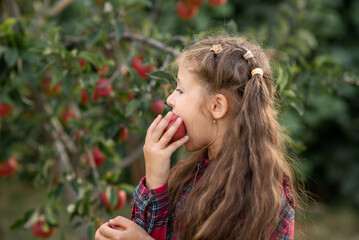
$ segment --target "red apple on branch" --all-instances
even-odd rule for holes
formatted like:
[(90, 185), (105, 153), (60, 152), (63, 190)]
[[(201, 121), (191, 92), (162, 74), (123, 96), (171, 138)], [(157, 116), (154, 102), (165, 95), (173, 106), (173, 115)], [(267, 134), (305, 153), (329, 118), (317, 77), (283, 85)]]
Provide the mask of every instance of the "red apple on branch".
[(47, 94), (51, 96), (57, 95), (58, 94), (62, 92), (62, 87), (60, 83), (56, 83), (55, 85), (51, 87), (51, 76), (48, 75), (48, 76), (43, 77), (41, 81), (42, 87)]
[(4, 117), (10, 114), (13, 110), (14, 106), (9, 104), (3, 103), (2, 103), (0, 99), (0, 117)]
[(188, 6), (195, 7), (200, 7), (202, 3), (202, 0), (186, 0), (184, 1)]
[(62, 113), (61, 118), (62, 121), (64, 125), (67, 125), (67, 121), (70, 119), (75, 119), (76, 117), (75, 111), (72, 109), (68, 110), (67, 110)]
[(195, 7), (182, 1), (178, 1), (176, 7), (176, 12), (178, 16), (181, 20), (189, 20), (196, 16), (196, 15), (198, 11), (198, 7)]
[(225, 4), (227, 0), (209, 0), (209, 6), (214, 7), (215, 7)]
[(111, 93), (112, 87), (109, 81), (105, 78), (101, 78), (96, 84), (93, 96), (93, 100), (96, 102), (98, 102), (99, 98), (102, 97), (109, 97)]
[(44, 218), (41, 218), (35, 222), (32, 227), (32, 231), (35, 236), (39, 238), (48, 238), (54, 234), (56, 230), (55, 228), (50, 226), (45, 220)]
[[(96, 167), (98, 167), (102, 165), (105, 161), (106, 160), (105, 156), (100, 150), (98, 147), (92, 147), (92, 154), (94, 161)], [(86, 153), (85, 160), (87, 165), (90, 166), (90, 162), (89, 158)]]
[(156, 115), (161, 114), (165, 108), (165, 104), (163, 100), (154, 100), (156, 101), (151, 102), (150, 108), (152, 112)]
[(11, 176), (17, 171), (18, 167), (17, 160), (15, 156), (13, 156), (1, 163), (0, 164), (0, 176), (3, 177), (7, 177)]
[[(176, 132), (171, 139), (169, 143), (170, 144), (182, 138), (186, 135), (186, 129), (184, 124), (183, 121), (182, 121), (179, 127)], [(174, 114), (172, 117), (172, 118), (167, 126), (164, 131), (163, 134), (173, 125), (179, 116), (178, 116)]]
[[(117, 210), (121, 208), (126, 204), (127, 196), (125, 191), (121, 190), (120, 190), (115, 186), (108, 186), (104, 189), (106, 190), (100, 194), (102, 202), (107, 209), (112, 210)], [(114, 193), (118, 195), (114, 196), (111, 197), (115, 197), (116, 200), (114, 204), (110, 205), (111, 194), (115, 194)]]
[(89, 102), (89, 98), (87, 93), (87, 89), (85, 88), (81, 90), (81, 97), (80, 102), (81, 104), (85, 104)]
[(129, 132), (127, 127), (122, 124), (121, 123), (119, 137), (120, 142), (123, 142), (127, 140)]
[(83, 58), (80, 58), (78, 61), (80, 68), (84, 68), (86, 66), (87, 60)]
[(156, 68), (156, 66), (154, 65), (142, 65), (143, 57), (137, 56), (139, 57), (135, 57), (132, 62), (132, 66), (138, 74), (141, 79), (148, 79), (149, 77), (149, 75), (148, 74), (152, 72), (152, 70)]

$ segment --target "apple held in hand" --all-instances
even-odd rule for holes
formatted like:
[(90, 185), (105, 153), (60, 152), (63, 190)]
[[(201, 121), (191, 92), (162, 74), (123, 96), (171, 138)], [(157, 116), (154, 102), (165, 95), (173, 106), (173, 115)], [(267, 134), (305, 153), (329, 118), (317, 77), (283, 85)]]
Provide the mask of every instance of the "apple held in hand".
[(0, 176), (3, 177), (7, 177), (11, 176), (17, 171), (18, 167), (17, 161), (15, 156), (13, 156), (11, 157), (5, 161), (1, 163), (0, 164)]
[[(127, 198), (126, 192), (122, 190), (120, 190), (115, 186), (107, 186), (105, 189), (105, 191), (101, 193), (101, 200), (107, 209), (112, 210), (117, 210), (121, 208), (126, 204)], [(112, 203), (111, 201), (112, 198)]]
[[(171, 139), (169, 143), (170, 144), (182, 138), (186, 135), (186, 129), (184, 124), (183, 121), (182, 121), (179, 127), (176, 132)], [(175, 122), (177, 120), (178, 116), (174, 114), (168, 125), (165, 129), (163, 133), (164, 134)]]
[(35, 236), (39, 238), (48, 238), (51, 236), (55, 233), (56, 229), (50, 226), (45, 220), (46, 219), (41, 218), (40, 219), (36, 221), (32, 227), (32, 231)]

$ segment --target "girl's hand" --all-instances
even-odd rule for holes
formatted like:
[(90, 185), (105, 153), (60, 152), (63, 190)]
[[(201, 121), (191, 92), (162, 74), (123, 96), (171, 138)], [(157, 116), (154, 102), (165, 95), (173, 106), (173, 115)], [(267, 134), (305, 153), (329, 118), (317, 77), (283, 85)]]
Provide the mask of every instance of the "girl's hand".
[(178, 118), (174, 124), (163, 134), (164, 129), (166, 128), (170, 121), (172, 117), (173, 113), (169, 112), (164, 118), (160, 115), (154, 120), (148, 129), (143, 150), (145, 159), (146, 169), (146, 188), (151, 189), (157, 188), (163, 185), (167, 182), (170, 170), (170, 160), (172, 153), (188, 140), (188, 135), (179, 140), (169, 145), (168, 144), (172, 137), (176, 132), (180, 125), (183, 119)]
[(95, 240), (154, 240), (147, 232), (135, 223), (130, 220), (120, 216), (107, 222), (100, 226), (100, 227), (96, 232), (95, 236)]

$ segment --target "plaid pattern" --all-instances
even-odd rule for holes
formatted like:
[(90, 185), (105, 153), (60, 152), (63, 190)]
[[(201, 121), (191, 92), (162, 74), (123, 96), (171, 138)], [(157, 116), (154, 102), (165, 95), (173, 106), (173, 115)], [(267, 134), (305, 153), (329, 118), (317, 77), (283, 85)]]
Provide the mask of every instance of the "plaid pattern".
[[(176, 240), (177, 238), (174, 234), (173, 225), (176, 221), (176, 217), (183, 209), (187, 196), (193, 187), (200, 178), (207, 167), (211, 162), (207, 159), (199, 159), (197, 167), (197, 172), (195, 178), (184, 188), (180, 197), (176, 204), (175, 211), (168, 217), (169, 203), (169, 198), (168, 189), (166, 184), (156, 189), (148, 190), (145, 186), (146, 177), (143, 178), (135, 189), (132, 201), (132, 215), (131, 220), (135, 222), (149, 233), (155, 240)], [(293, 240), (294, 234), (294, 219), (295, 213), (294, 208), (295, 206), (293, 197), (290, 191), (289, 182), (289, 177), (285, 176), (283, 179), (283, 185), (281, 189), (283, 193), (282, 198), (282, 208), (280, 214), (280, 221), (276, 227), (270, 239), (271, 240)]]

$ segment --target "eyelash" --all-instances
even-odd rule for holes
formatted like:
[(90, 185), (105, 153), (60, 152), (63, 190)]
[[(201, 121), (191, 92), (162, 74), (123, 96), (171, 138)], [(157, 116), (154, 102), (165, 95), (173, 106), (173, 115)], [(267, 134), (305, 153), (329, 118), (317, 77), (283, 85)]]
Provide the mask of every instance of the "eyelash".
[(181, 94), (183, 93), (182, 90), (181, 90), (177, 88), (177, 89), (174, 90), (177, 91)]

